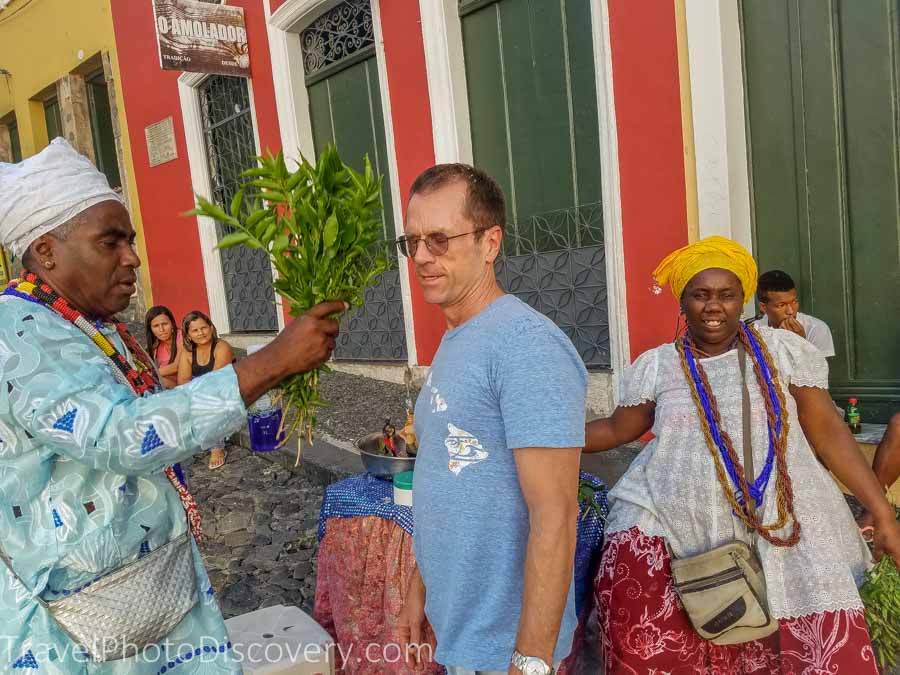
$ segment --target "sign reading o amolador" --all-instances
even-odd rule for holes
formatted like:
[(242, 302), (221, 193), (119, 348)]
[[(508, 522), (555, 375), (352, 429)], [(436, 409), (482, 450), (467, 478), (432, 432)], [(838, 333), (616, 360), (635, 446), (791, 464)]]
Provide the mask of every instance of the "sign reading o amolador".
[(162, 69), (250, 77), (249, 54), (243, 8), (193, 0), (153, 0), (160, 59)]

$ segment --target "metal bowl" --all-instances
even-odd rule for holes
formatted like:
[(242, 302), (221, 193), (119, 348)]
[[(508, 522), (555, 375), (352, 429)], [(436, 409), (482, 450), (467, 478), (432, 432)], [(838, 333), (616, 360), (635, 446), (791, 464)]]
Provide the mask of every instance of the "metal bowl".
[[(374, 433), (363, 437), (357, 441), (356, 445), (359, 450), (363, 465), (370, 474), (380, 478), (390, 478), (399, 473), (413, 470), (416, 457), (392, 457), (378, 453), (379, 443), (382, 437), (382, 433)], [(405, 440), (395, 433), (393, 437), (396, 448), (401, 452), (405, 451)]]

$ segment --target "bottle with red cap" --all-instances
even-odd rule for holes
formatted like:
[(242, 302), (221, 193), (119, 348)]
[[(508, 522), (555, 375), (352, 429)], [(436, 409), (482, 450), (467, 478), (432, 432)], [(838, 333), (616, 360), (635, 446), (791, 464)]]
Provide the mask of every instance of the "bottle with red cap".
[(853, 434), (858, 434), (862, 431), (860, 414), (858, 405), (858, 401), (855, 397), (848, 400), (847, 417), (847, 422)]

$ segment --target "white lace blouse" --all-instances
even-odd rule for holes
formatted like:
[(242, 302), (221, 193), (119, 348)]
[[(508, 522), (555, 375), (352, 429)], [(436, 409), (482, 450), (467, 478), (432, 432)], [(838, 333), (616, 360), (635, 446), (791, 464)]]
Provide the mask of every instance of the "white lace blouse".
[[(620, 406), (631, 406), (654, 400), (656, 404), (654, 439), (645, 447), (610, 494), (611, 508), (607, 533), (638, 527), (646, 535), (666, 538), (676, 557), (699, 554), (737, 538), (748, 540), (745, 528), (733, 514), (715, 474), (713, 461), (702, 432), (697, 412), (674, 345), (666, 344), (642, 354), (624, 374), (620, 386)], [(783, 619), (830, 611), (863, 607), (857, 589), (871, 558), (842, 495), (831, 476), (815, 456), (799, 424), (796, 405), (787, 385), (827, 388), (828, 367), (824, 358), (809, 342), (788, 331), (762, 327), (758, 329), (773, 356), (787, 404), (789, 419), (787, 462), (793, 485), (795, 510), (802, 529), (799, 543), (790, 548), (776, 548), (760, 538), (758, 546), (767, 581), (770, 609), (774, 617)], [(743, 449), (741, 377), (736, 349), (716, 357), (701, 360), (719, 407), (723, 425), (740, 457)], [(764, 401), (749, 367), (753, 461), (758, 474), (767, 455), (767, 437)], [(775, 467), (763, 500), (764, 523), (774, 522), (777, 516)]]

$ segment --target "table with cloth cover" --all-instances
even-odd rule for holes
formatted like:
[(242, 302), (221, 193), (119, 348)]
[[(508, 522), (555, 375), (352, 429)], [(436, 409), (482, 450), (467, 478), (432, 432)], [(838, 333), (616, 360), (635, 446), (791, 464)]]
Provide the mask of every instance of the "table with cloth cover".
[[(319, 548), (314, 618), (336, 639), (339, 661), (343, 660), (344, 672), (361, 675), (408, 673), (442, 673), (444, 668), (432, 662), (415, 666), (406, 664), (400, 653), (397, 626), (405, 589), (414, 566), (412, 535), (414, 527), (412, 508), (393, 504), (393, 482), (363, 473), (333, 484), (326, 489), (321, 509), (318, 530)], [(582, 503), (578, 520), (575, 565), (575, 605), (579, 620), (571, 655), (561, 666), (559, 673), (571, 675), (584, 670), (583, 662), (590, 660), (591, 640), (584, 639), (593, 607), (592, 584), (602, 545), (605, 517), (608, 511), (606, 486), (599, 479), (582, 471), (581, 479), (590, 481), (596, 488), (595, 497), (600, 513)], [(434, 647), (435, 639), (429, 626), (422, 638)]]

